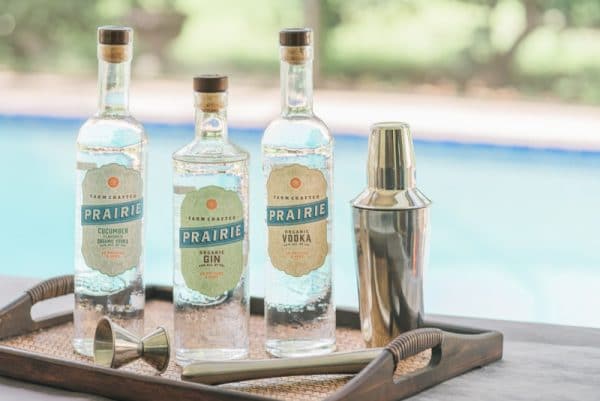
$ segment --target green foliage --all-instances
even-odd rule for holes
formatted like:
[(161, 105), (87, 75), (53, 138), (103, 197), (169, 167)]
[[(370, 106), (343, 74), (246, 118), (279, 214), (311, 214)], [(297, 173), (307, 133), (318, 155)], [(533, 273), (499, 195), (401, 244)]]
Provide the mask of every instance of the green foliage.
[(277, 35), (282, 26), (302, 26), (302, 4), (300, 0), (287, 1), (257, 0), (240, 2), (236, 0), (222, 0), (218, 2), (211, 0), (196, 0), (192, 2), (181, 2), (181, 11), (188, 15), (180, 35), (174, 42), (169, 55), (177, 62), (178, 70), (193, 73), (213, 70), (219, 68), (224, 72), (241, 71), (256, 73), (266, 70), (271, 75), (278, 67), (278, 46)]
[(458, 91), (482, 84), (492, 87), (511, 87), (526, 93), (552, 93), (561, 97), (597, 103), (600, 96), (600, 87), (596, 78), (600, 68), (600, 0), (429, 0), (425, 2), (417, 0), (390, 1), (362, 0), (347, 2), (340, 0), (328, 0), (324, 9), (328, 35), (326, 44), (326, 73), (355, 80), (370, 74), (380, 79), (413, 83), (452, 83)]
[[(525, 94), (551, 94), (566, 99), (600, 103), (600, 1), (595, 0), (321, 0), (321, 72), (325, 79), (403, 84), (435, 84), (452, 85), (460, 91), (479, 85), (514, 88)], [(304, 1), (256, 0), (251, 2), (228, 0), (96, 0), (3, 0), (0, 10), (0, 67), (26, 71), (62, 71), (92, 73), (95, 69), (95, 29), (97, 25), (123, 23), (132, 25), (136, 30), (138, 61), (159, 63), (156, 73), (179, 74), (220, 69), (225, 72), (245, 72), (272, 76), (277, 67), (277, 32), (281, 27), (302, 25)]]
[(94, 43), (95, 31), (94, 27), (100, 23), (101, 19), (95, 9), (95, 0), (83, 0), (75, 2), (32, 0), (27, 1), (17, 0), (3, 0), (1, 14), (13, 16), (15, 22), (14, 29), (5, 39), (0, 41), (0, 63), (10, 67), (25, 70), (36, 70), (43, 69), (48, 60), (53, 60), (52, 64), (57, 67), (63, 68), (67, 67), (67, 62), (87, 64), (84, 60), (90, 57), (94, 57), (95, 51), (94, 47), (88, 48), (90, 42)]
[(175, 5), (173, 0), (78, 0), (64, 1), (28, 0), (2, 0), (0, 16), (4, 15), (15, 21), (14, 28), (5, 38), (0, 37), (0, 66), (4, 65), (14, 69), (25, 71), (42, 71), (55, 70), (72, 72), (79, 71), (88, 72), (95, 69), (96, 62), (96, 26), (127, 23), (127, 18), (134, 9), (159, 11), (172, 9)]

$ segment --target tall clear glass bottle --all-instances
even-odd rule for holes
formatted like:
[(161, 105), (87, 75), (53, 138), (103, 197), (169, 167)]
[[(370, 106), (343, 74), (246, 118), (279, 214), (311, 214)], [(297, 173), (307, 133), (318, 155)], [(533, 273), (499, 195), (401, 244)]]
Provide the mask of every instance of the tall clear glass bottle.
[(184, 365), (197, 361), (245, 358), (248, 354), (249, 342), (248, 332), (249, 318), (248, 246), (248, 154), (228, 140), (226, 109), (228, 78), (221, 75), (203, 75), (193, 79), (196, 111), (194, 140), (173, 154), (174, 174), (174, 279), (175, 343), (177, 364)]
[(92, 342), (96, 322), (103, 316), (108, 316), (134, 333), (142, 334), (145, 296), (142, 276), (144, 263), (144, 205), (146, 177), (146, 155), (147, 137), (141, 124), (130, 115), (128, 108), (128, 98), (133, 32), (129, 27), (99, 27), (98, 32), (99, 85), (99, 103), (98, 112), (83, 124), (77, 138), (75, 256), (75, 297), (73, 346), (76, 351), (85, 355), (93, 355)]
[(332, 226), (331, 214), (332, 196), (332, 155), (333, 139), (327, 127), (312, 111), (312, 66), (313, 54), (311, 29), (298, 29), (287, 29), (280, 32), (281, 78), (282, 107), (280, 117), (269, 124), (262, 139), (263, 169), (266, 181), (266, 217), (268, 244), (265, 291), (266, 349), (271, 355), (284, 357), (323, 354), (335, 350), (335, 309), (333, 297), (331, 248)]

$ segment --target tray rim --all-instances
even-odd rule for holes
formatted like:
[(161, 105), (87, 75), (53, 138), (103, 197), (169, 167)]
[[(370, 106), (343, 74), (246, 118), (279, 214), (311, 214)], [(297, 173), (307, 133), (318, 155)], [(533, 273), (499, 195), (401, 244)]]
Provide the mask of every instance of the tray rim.
[[(158, 376), (143, 375), (132, 372), (106, 368), (89, 363), (66, 360), (0, 344), (0, 375), (19, 380), (85, 393), (98, 395), (120, 400), (137, 401), (141, 399), (139, 392), (126, 392), (127, 387), (123, 381), (137, 384), (136, 389), (146, 390), (145, 400), (164, 400), (165, 396), (186, 400), (196, 399), (201, 396), (205, 400), (275, 401), (279, 399), (215, 386), (169, 379)], [(501, 358), (502, 352), (502, 334), (498, 332), (429, 321), (425, 321), (422, 327), (434, 327), (460, 334), (493, 335), (499, 343), (499, 350), (493, 358), (482, 359), (481, 363), (485, 364)], [(352, 398), (349, 391), (358, 384), (360, 378), (367, 376), (375, 370), (374, 361), (366, 367), (356, 376), (326, 398), (331, 401)], [(357, 310), (353, 308), (336, 308), (337, 326), (360, 330), (360, 318)], [(146, 290), (147, 301), (158, 300), (172, 302), (172, 287), (163, 285), (147, 285)], [(252, 297), (250, 301), (251, 315), (262, 315), (264, 310), (263, 298)], [(51, 316), (50, 326), (61, 324), (72, 320), (72, 311), (59, 315)], [(52, 375), (52, 371), (59, 367), (74, 375), (64, 374)], [(36, 378), (35, 373), (46, 376)], [(437, 382), (422, 388), (434, 386)], [(170, 392), (165, 395), (166, 387)], [(96, 385), (89, 385), (95, 381)], [(110, 382), (116, 384), (111, 387)], [(104, 378), (101, 382), (98, 377)]]
[[(207, 393), (214, 393), (228, 398), (218, 398), (222, 399), (229, 399), (233, 397), (238, 400), (277, 401), (278, 399), (215, 386), (183, 381), (178, 381), (162, 377), (158, 375), (154, 376), (138, 374), (133, 372), (102, 367), (90, 363), (67, 360), (0, 344), (0, 362), (4, 362), (7, 358), (16, 357), (22, 365), (24, 360), (30, 361), (30, 370), (37, 368), (46, 369), (52, 366), (91, 372), (118, 379), (129, 379), (150, 384), (190, 390), (196, 395)], [(6, 368), (15, 364), (9, 363), (0, 363), (0, 375), (24, 381), (61, 388), (66, 390), (89, 393), (85, 388), (81, 388), (77, 385), (76, 380), (54, 381), (50, 383), (43, 380), (34, 380), (19, 371)], [(336, 308), (337, 326), (360, 330), (360, 322), (358, 318), (358, 311), (351, 308)], [(172, 302), (172, 287), (164, 285), (151, 285), (145, 286), (146, 301), (159, 301)], [(264, 315), (264, 303), (262, 298), (256, 297), (251, 297), (250, 302), (251, 315)], [(67, 312), (59, 315), (52, 315), (50, 318), (54, 324), (50, 327), (72, 321), (72, 312)], [(124, 397), (120, 394), (116, 394), (117, 399), (128, 400), (139, 400), (135, 397), (131, 398)], [(103, 396), (108, 396), (103, 394), (91, 393)], [(11, 337), (18, 337), (27, 333)]]

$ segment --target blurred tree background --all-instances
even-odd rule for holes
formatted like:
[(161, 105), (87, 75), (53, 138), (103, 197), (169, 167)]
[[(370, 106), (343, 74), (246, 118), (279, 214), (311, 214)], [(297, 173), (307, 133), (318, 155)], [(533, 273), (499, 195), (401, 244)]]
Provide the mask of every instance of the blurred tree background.
[(198, 0), (82, 0), (60, 1), (28, 0), (0, 0), (0, 70), (93, 74), (95, 70), (95, 26), (107, 24), (128, 24), (136, 29), (135, 74), (149, 77), (177, 77), (199, 72), (219, 70), (259, 81), (272, 76), (277, 69), (277, 32), (281, 27), (307, 25), (318, 28), (319, 46), (319, 73), (321, 85), (349, 88), (403, 89), (474, 95), (550, 97), (570, 101), (600, 104), (600, 0), (287, 0), (220, 1)]

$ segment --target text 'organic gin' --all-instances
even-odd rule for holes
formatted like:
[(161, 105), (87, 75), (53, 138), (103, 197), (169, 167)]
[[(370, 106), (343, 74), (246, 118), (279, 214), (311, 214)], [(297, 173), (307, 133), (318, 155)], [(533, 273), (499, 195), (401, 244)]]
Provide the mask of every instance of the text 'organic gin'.
[(107, 316), (133, 333), (141, 335), (143, 330), (144, 288), (142, 276), (144, 261), (144, 222), (146, 171), (146, 135), (142, 126), (128, 112), (128, 98), (133, 30), (125, 27), (100, 27), (98, 32), (99, 86), (99, 111), (81, 127), (77, 139), (76, 195), (75, 296), (73, 345), (76, 351), (87, 356), (92, 355), (93, 336), (97, 321), (103, 316)]
[(195, 361), (245, 358), (248, 354), (249, 341), (248, 334), (249, 315), (248, 260), (248, 154), (228, 140), (226, 111), (228, 78), (220, 75), (205, 75), (194, 78), (195, 104), (196, 108), (195, 137), (193, 141), (174, 153), (174, 279), (175, 345), (177, 364), (185, 365)]
[(263, 170), (266, 181), (266, 216), (268, 249), (265, 290), (266, 350), (274, 356), (295, 356), (324, 354), (335, 350), (335, 310), (332, 287), (331, 237), (332, 233), (332, 153), (333, 139), (324, 123), (312, 113), (312, 31), (308, 29), (287, 29), (280, 32), (281, 78), (282, 107), (280, 116), (267, 127), (262, 140)]

